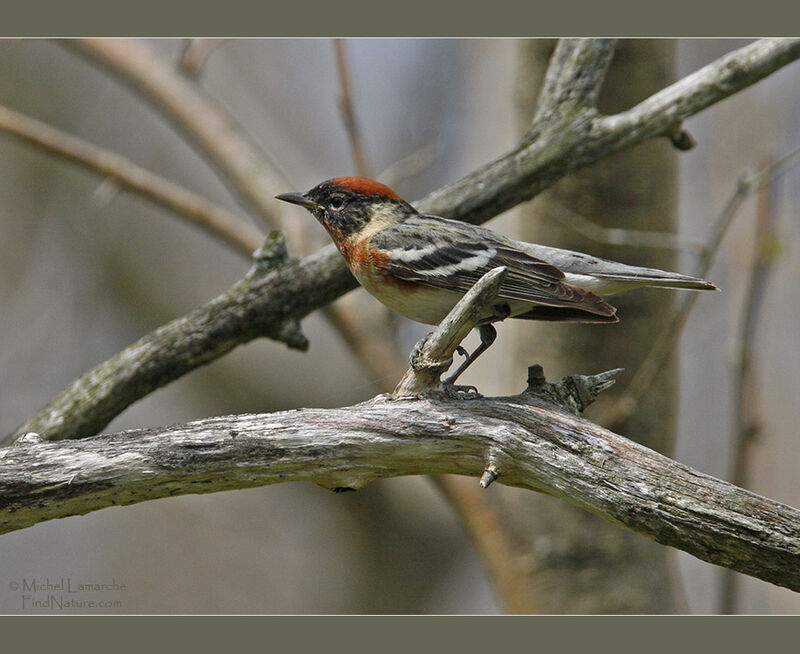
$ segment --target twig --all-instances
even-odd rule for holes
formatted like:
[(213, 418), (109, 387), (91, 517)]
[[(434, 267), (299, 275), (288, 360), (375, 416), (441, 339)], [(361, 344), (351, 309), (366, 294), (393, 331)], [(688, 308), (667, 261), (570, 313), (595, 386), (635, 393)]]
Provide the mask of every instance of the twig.
[[(199, 365), (205, 364), (255, 337), (279, 335), (286, 320), (296, 321), (355, 287), (356, 282), (332, 244), (310, 256), (260, 277), (249, 277), (209, 304), (153, 333), (74, 382), (3, 442), (7, 443), (27, 431), (39, 432), (44, 438), (78, 438), (95, 433), (126, 406)], [(551, 137), (520, 146), (455, 183), (432, 193), (415, 205), (421, 211), (477, 223), (532, 197), (565, 174), (623, 147), (606, 130), (599, 136), (591, 128), (591, 122), (579, 121), (559, 132), (551, 131)], [(690, 85), (682, 81), (668, 88), (684, 119), (754, 81), (753, 69), (762, 77), (800, 55), (800, 39), (766, 39), (744, 48), (702, 69)], [(626, 148), (664, 132), (660, 123), (649, 126), (644, 112), (640, 129), (622, 134)], [(708, 91), (716, 76), (726, 82), (715, 90)], [(129, 366), (130, 355), (136, 356), (137, 366)], [(198, 356), (197, 344), (209, 347)], [(190, 330), (192, 341), (187, 341), (184, 330)], [(731, 70), (738, 70), (740, 74), (731, 76)]]
[(258, 229), (224, 208), (209, 201), (203, 197), (141, 167), (122, 156), (65, 133), (44, 123), (4, 107), (0, 107), (0, 130), (23, 141), (78, 164), (91, 171), (107, 176), (117, 186), (121, 186), (149, 200), (198, 226), (214, 237), (249, 257), (262, 243), (264, 238)]
[(55, 443), (30, 438), (0, 453), (0, 531), (13, 531), (50, 519), (179, 494), (211, 492), (290, 481), (311, 481), (331, 489), (360, 488), (374, 479), (401, 475), (454, 473), (479, 478), (489, 461), (500, 470), (497, 482), (559, 496), (608, 520), (697, 557), (794, 590), (800, 590), (800, 511), (687, 467), (551, 404), (548, 396), (530, 389), (515, 397), (452, 400), (436, 395), (419, 399), (389, 400), (382, 396), (356, 406), (339, 409), (302, 409), (269, 414), (220, 417), (167, 428), (139, 430)]
[(185, 75), (193, 79), (199, 78), (206, 63), (211, 54), (228, 39), (221, 38), (192, 38), (188, 39), (180, 59), (179, 66), (179, 70)]
[(343, 39), (337, 38), (333, 40), (338, 78), (340, 89), (340, 109), (347, 134), (355, 170), (357, 175), (368, 177), (370, 174), (361, 140), (353, 104), (349, 68), (345, 52)]
[[(776, 254), (777, 234), (776, 230), (777, 212), (774, 207), (776, 189), (771, 178), (760, 189), (754, 240), (754, 256), (742, 311), (734, 407), (732, 455), (733, 460), (731, 482), (742, 487), (748, 487), (748, 464), (753, 444), (761, 428), (761, 419), (758, 407), (758, 388), (754, 366), (756, 336), (767, 285)], [(726, 570), (723, 574), (720, 597), (720, 614), (735, 614), (737, 594), (737, 574)], [(764, 168), (772, 169), (771, 163)]]
[(476, 325), (495, 299), (508, 270), (504, 267), (498, 267), (486, 273), (459, 301), (431, 334), (417, 344), (411, 358), (411, 366), (392, 393), (393, 398), (414, 396), (439, 387), (439, 377), (451, 367), (456, 348)]

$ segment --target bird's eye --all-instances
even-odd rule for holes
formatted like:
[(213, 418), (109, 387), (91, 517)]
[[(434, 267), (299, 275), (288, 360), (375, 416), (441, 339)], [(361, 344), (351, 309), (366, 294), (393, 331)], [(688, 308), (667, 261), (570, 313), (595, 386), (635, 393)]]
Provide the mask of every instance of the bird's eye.
[(345, 202), (343, 197), (338, 196), (331, 199), (330, 204), (330, 208), (337, 210), (342, 208)]

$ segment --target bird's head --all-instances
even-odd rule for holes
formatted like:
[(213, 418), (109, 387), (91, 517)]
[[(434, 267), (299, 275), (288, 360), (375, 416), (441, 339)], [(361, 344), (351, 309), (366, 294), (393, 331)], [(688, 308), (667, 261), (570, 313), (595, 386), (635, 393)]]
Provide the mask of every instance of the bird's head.
[(309, 210), (327, 230), (336, 242), (347, 239), (358, 234), (368, 226), (376, 227), (390, 224), (417, 213), (415, 209), (384, 184), (362, 177), (337, 177), (321, 183), (305, 193), (289, 193), (277, 195), (277, 199), (302, 206)]

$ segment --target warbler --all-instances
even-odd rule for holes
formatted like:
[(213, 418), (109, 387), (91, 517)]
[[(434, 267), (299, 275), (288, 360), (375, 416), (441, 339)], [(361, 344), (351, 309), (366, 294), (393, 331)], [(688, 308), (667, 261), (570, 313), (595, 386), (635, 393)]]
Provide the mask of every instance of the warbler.
[(338, 177), (322, 182), (307, 192), (279, 194), (275, 198), (307, 208), (327, 231), (356, 279), (369, 293), (398, 314), (425, 324), (438, 324), (469, 289), (488, 271), (505, 265), (507, 273), (493, 306), (485, 311), (477, 326), (482, 342), (445, 382), (452, 383), (495, 341), (496, 331), (492, 324), (507, 318), (553, 321), (573, 321), (603, 323), (617, 322), (616, 309), (602, 298), (632, 288), (648, 286), (702, 290), (717, 290), (713, 284), (700, 278), (649, 268), (628, 265), (577, 252), (514, 240), (486, 228), (455, 220), (420, 213), (385, 184), (362, 177)]

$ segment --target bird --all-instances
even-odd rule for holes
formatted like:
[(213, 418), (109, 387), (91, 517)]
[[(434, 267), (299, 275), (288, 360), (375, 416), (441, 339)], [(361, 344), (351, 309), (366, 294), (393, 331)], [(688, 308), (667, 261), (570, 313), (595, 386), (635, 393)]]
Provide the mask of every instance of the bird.
[(386, 185), (366, 177), (346, 176), (325, 180), (307, 191), (278, 194), (277, 199), (306, 208), (325, 228), (357, 281), (372, 295), (396, 313), (418, 322), (437, 325), (464, 295), (486, 272), (502, 265), (508, 270), (494, 302), (480, 317), (476, 326), (481, 342), (471, 354), (458, 347), (465, 360), (444, 383), (451, 384), (497, 339), (494, 323), (507, 319), (608, 323), (618, 322), (616, 310), (604, 297), (643, 286), (699, 290), (718, 290), (714, 284), (697, 277), (616, 262), (582, 253), (511, 239), (487, 228), (452, 219), (421, 213)]

